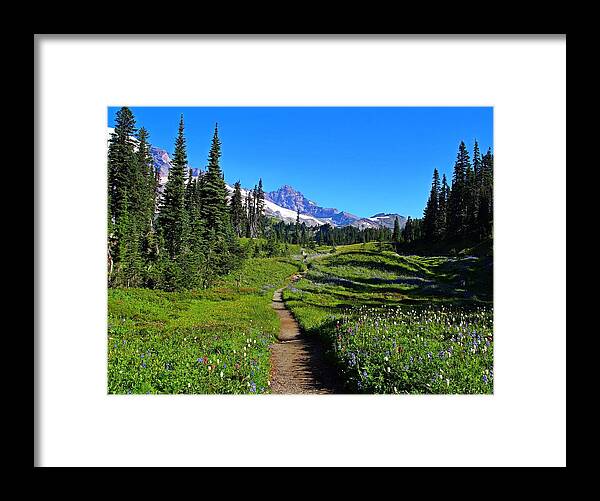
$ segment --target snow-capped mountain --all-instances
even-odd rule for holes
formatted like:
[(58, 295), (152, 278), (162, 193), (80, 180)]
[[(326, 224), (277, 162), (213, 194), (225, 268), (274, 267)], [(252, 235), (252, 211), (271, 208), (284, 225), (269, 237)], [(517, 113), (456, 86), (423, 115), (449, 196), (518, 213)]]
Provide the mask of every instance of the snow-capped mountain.
[(407, 218), (399, 214), (394, 213), (388, 214), (383, 213), (379, 213), (367, 218), (363, 218), (359, 220), (353, 225), (361, 229), (372, 227), (376, 227), (383, 226), (387, 228), (393, 229), (396, 217), (399, 221), (400, 230), (405, 227)]
[[(265, 193), (265, 215), (274, 217), (287, 222), (296, 222), (297, 213), (296, 210), (292, 210), (281, 206), (268, 199)], [(325, 224), (327, 222), (308, 214), (303, 214), (301, 211), (300, 216), (300, 221), (304, 223), (308, 226), (319, 226)], [(235, 189), (226, 183), (226, 187), (231, 195)], [(244, 200), (249, 191), (242, 188), (241, 192)]]
[(296, 211), (299, 209), (301, 214), (307, 214), (327, 222), (333, 226), (345, 226), (361, 219), (360, 217), (334, 208), (324, 208), (319, 206), (313, 201), (309, 200), (301, 193), (287, 184), (275, 191), (269, 192), (265, 194), (265, 198), (273, 202), (282, 207)]
[[(300, 209), (300, 221), (309, 226), (317, 226), (328, 224), (335, 227), (354, 226), (360, 229), (385, 227), (393, 229), (395, 217), (398, 217), (401, 229), (405, 226), (406, 218), (398, 214), (388, 214), (380, 213), (368, 218), (362, 218), (353, 214), (333, 208), (325, 208), (320, 206), (315, 202), (308, 199), (300, 192), (287, 184), (277, 190), (265, 193), (265, 214), (287, 222), (295, 222), (298, 208)], [(159, 172), (161, 189), (168, 180), (168, 172), (173, 164), (167, 151), (161, 148), (151, 145), (150, 151), (155, 167)], [(192, 178), (196, 177), (201, 173), (201, 169), (188, 166), (192, 171)], [(107, 141), (114, 129), (109, 127), (107, 133)], [(245, 198), (249, 190), (241, 189), (242, 195)], [(226, 184), (229, 193), (233, 193), (233, 187)], [(135, 144), (136, 139), (132, 138)]]
[(300, 208), (300, 213), (310, 215), (320, 220), (324, 223), (328, 223), (334, 226), (354, 226), (360, 229), (369, 228), (377, 228), (381, 226), (393, 229), (395, 218), (399, 217), (399, 223), (401, 228), (405, 227), (406, 218), (398, 214), (389, 214), (379, 213), (367, 218), (362, 218), (353, 214), (333, 208), (324, 208), (319, 206), (313, 201), (308, 199), (300, 192), (287, 184), (277, 190), (266, 193), (265, 198), (284, 208), (296, 211)]

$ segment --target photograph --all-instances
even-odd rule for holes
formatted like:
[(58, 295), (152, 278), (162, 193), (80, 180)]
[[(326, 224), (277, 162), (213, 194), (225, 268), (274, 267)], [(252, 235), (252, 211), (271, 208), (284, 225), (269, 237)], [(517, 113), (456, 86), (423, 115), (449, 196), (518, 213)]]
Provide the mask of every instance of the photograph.
[(341, 394), (372, 395), (494, 395), (494, 107), (488, 106), (405, 107), (401, 106), (264, 107), (132, 106), (125, 104), (106, 108), (106, 165), (107, 395), (194, 395)]

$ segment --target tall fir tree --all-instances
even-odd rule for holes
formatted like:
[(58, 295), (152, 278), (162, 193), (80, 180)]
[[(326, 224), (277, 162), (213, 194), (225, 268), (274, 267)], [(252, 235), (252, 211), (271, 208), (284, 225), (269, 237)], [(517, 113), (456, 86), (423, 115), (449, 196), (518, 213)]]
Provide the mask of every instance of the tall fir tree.
[(465, 143), (461, 141), (454, 168), (451, 190), (448, 201), (447, 228), (448, 237), (452, 238), (464, 236), (466, 230), (466, 199), (465, 195), (466, 185), (466, 173), (467, 169), (470, 165), (470, 158)]
[(265, 199), (263, 187), (262, 178), (259, 178), (258, 185), (256, 191), (256, 201), (255, 205), (256, 211), (256, 218), (257, 236), (262, 237), (264, 232), (264, 217)]
[(440, 239), (444, 239), (446, 237), (447, 223), (448, 198), (450, 189), (447, 183), (446, 175), (443, 173), (439, 197), (438, 206), (439, 219), (438, 222)]
[(477, 190), (475, 174), (470, 164), (466, 167), (465, 178), (465, 185), (464, 196), (465, 214), (464, 233), (467, 235), (471, 235), (476, 231), (477, 213), (477, 203), (476, 196)]
[(493, 155), (490, 148), (486, 154), (482, 157), (481, 178), (481, 187), (479, 193), (479, 198), (477, 220), (477, 227), (480, 238), (485, 238), (492, 235), (493, 229)]
[(130, 109), (123, 106), (116, 114), (114, 131), (109, 139), (108, 156), (108, 233), (109, 285), (139, 286), (142, 280), (141, 273), (142, 268), (140, 250), (140, 232), (137, 224), (140, 219), (138, 198), (140, 194), (139, 185), (139, 165), (135, 150), (134, 136), (136, 132), (135, 119)]
[(294, 230), (294, 242), (292, 243), (299, 244), (300, 242), (300, 210), (298, 206), (297, 210), (296, 219)]
[(475, 138), (474, 144), (472, 161), (474, 181), (474, 198), (477, 204), (479, 199), (479, 193), (481, 189), (482, 183), (482, 159), (478, 142)]
[(440, 183), (439, 174), (437, 168), (435, 168), (433, 174), (432, 184), (428, 201), (424, 210), (423, 222), (426, 241), (433, 242), (438, 240), (440, 235), (439, 228), (440, 222), (439, 209)]
[(116, 114), (114, 131), (109, 139), (108, 156), (108, 205), (109, 219), (112, 224), (116, 224), (125, 203), (125, 193), (128, 189), (136, 163), (134, 143), (134, 138), (136, 131), (136, 126), (135, 119), (130, 109), (126, 107), (122, 107)]
[(221, 148), (221, 142), (218, 135), (218, 125), (216, 123), (208, 158), (208, 164), (203, 184), (201, 196), (202, 200), (201, 215), (205, 232), (212, 232), (214, 229), (214, 235), (218, 237), (225, 234), (229, 220), (227, 205), (227, 191), (222, 170), (220, 166)]
[(236, 235), (239, 237), (243, 236), (245, 228), (244, 227), (244, 210), (241, 189), (241, 184), (239, 180), (234, 185), (234, 190), (230, 200), (229, 210), (230, 212), (230, 220)]
[(188, 238), (188, 225), (189, 219), (185, 201), (187, 159), (186, 142), (184, 134), (184, 123), (183, 114), (181, 116), (172, 163), (164, 189), (162, 199), (159, 216), (160, 231), (164, 239), (167, 251), (171, 259), (175, 260), (183, 250)]
[(408, 216), (405, 226), (402, 233), (404, 241), (408, 243), (413, 242), (414, 238), (413, 220), (412, 220), (411, 216)]
[(395, 216), (394, 222), (394, 226), (392, 236), (392, 242), (397, 243), (400, 241), (400, 229), (399, 218)]

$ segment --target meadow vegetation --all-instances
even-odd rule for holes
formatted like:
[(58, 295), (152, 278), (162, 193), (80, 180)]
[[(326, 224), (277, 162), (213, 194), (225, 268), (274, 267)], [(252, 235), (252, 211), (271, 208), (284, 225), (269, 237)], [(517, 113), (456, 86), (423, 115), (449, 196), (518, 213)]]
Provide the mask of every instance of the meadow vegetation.
[(284, 285), (289, 276), (301, 268), (301, 262), (286, 258), (248, 258), (241, 269), (224, 277), (212, 287), (204, 290), (173, 292), (144, 289), (108, 289), (108, 392), (112, 394), (143, 393), (167, 393), (171, 394), (194, 393), (265, 393), (269, 391), (269, 347), (280, 327), (277, 316), (270, 306), (274, 289)]
[(463, 256), (459, 257), (445, 257), (401, 256), (377, 243), (338, 246), (336, 254), (324, 254), (311, 260), (305, 278), (283, 290), (283, 298), (306, 334), (319, 336), (326, 341), (332, 362), (337, 366), (349, 392), (384, 393), (493, 393), (492, 280), (492, 257)]

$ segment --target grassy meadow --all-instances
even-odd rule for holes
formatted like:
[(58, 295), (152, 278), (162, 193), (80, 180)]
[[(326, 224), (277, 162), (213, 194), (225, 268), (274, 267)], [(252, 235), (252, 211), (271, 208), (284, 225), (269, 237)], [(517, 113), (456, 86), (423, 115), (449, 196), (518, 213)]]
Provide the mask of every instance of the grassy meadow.
[[(145, 393), (184, 394), (238, 394), (270, 392), (270, 375), (269, 345), (275, 342), (279, 327), (278, 317), (270, 305), (274, 290), (284, 286), (283, 299), (305, 333), (324, 339), (330, 361), (337, 369), (349, 393), (493, 393), (492, 256), (428, 257), (396, 254), (389, 244), (371, 243), (335, 247), (325, 246), (309, 251), (305, 260), (298, 254), (290, 258), (249, 258), (242, 268), (226, 276), (215, 286), (205, 290), (182, 292), (167, 292), (144, 289), (110, 289), (108, 300), (108, 392), (112, 394)], [(289, 283), (290, 276), (304, 269), (305, 275), (300, 281)]]
[(189, 394), (224, 393), (264, 393), (269, 391), (269, 347), (279, 329), (279, 322), (271, 303), (274, 289), (283, 286), (291, 275), (302, 267), (301, 262), (283, 258), (250, 258), (245, 261), (242, 269), (227, 276), (213, 287), (202, 291), (168, 292), (144, 289), (108, 289), (108, 392), (112, 394), (145, 393)]
[(328, 255), (325, 250), (308, 263), (308, 271), (303, 279), (284, 290), (283, 298), (305, 332), (322, 337), (329, 347), (332, 363), (336, 364), (349, 392), (380, 393), (493, 393), (492, 286), (492, 258), (471, 256), (443, 257), (402, 256), (377, 243), (338, 246), (336, 252)]

